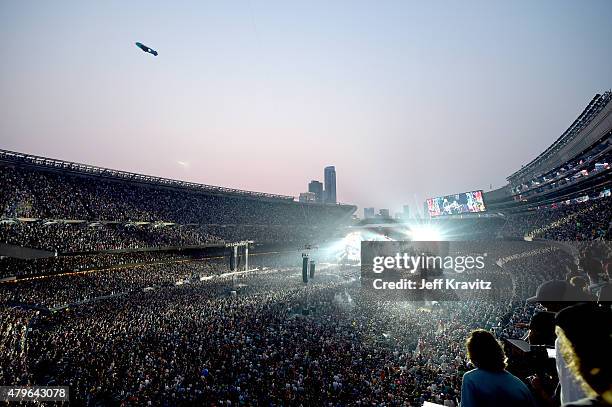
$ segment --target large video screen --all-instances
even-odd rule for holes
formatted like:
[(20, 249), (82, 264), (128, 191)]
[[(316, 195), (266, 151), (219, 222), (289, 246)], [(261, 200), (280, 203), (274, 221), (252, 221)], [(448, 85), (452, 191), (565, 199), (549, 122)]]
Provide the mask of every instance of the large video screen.
[(482, 190), (462, 193), (427, 199), (427, 205), (430, 216), (435, 217), (445, 215), (452, 215), (468, 213), (478, 213), (486, 211), (485, 205), (483, 199)]

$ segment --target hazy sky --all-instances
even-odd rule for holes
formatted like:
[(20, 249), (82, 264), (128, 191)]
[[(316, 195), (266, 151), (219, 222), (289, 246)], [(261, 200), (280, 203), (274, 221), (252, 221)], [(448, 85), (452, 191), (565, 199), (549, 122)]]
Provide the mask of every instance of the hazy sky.
[[(541, 152), (566, 129), (596, 93), (612, 88), (612, 1), (372, 1), (275, 1), (163, 2), (109, 1), (91, 2), (0, 0), (0, 148), (137, 172), (230, 187), (292, 195), (306, 190), (310, 179), (323, 179), (323, 166), (336, 165), (339, 201), (365, 206), (398, 208), (405, 203), (421, 208), (424, 197), (504, 185), (507, 176)], [(142, 52), (133, 43), (137, 40), (159, 51), (158, 58)]]

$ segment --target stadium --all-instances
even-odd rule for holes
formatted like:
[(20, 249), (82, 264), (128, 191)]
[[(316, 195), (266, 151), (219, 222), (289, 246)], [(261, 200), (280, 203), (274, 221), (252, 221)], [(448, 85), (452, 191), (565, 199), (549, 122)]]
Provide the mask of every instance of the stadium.
[(85, 406), (518, 407), (612, 407), (612, 100), (610, 3), (533, 2), (431, 5), (420, 2), (197, 3), (49, 3), (7, 2), (0, 4), (0, 90), (0, 379), (1, 405)]
[[(73, 403), (91, 405), (138, 405), (150, 401), (154, 405), (227, 405), (234, 404), (299, 405), (422, 405), (426, 402), (457, 406), (461, 396), (462, 373), (470, 369), (462, 342), (473, 328), (492, 330), (499, 339), (523, 338), (538, 305), (525, 303), (546, 280), (561, 280), (603, 304), (610, 300), (608, 271), (612, 217), (610, 164), (612, 125), (612, 92), (597, 94), (570, 127), (541, 154), (507, 178), (508, 186), (483, 194), (486, 209), (401, 221), (355, 221), (353, 205), (294, 202), (292, 197), (238, 190), (146, 176), (8, 151), (0, 152), (2, 221), (1, 226), (2, 357), (0, 382), (13, 384), (68, 385)], [(480, 272), (513, 279), (504, 299), (465, 298), (459, 301), (392, 302), (360, 288), (358, 259), (352, 263), (347, 253), (358, 251), (361, 240), (382, 241), (419, 240), (482, 241), (496, 262), (503, 260), (504, 267)], [(509, 366), (525, 378), (537, 373), (518, 363)], [(557, 245), (563, 241), (571, 250)]]

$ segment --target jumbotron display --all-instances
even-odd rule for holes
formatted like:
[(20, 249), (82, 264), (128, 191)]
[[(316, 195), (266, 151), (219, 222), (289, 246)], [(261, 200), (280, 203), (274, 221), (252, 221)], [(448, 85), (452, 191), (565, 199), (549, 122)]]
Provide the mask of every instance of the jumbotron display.
[(446, 215), (453, 215), (467, 213), (478, 213), (486, 211), (486, 208), (483, 199), (482, 190), (468, 192), (426, 199), (428, 210), (431, 217), (434, 217)]

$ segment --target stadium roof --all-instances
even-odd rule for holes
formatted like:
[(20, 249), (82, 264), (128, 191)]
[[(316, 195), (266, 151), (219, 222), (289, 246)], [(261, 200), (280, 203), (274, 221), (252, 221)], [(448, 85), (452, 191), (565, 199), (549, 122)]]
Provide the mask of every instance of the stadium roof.
[(507, 180), (511, 182), (515, 179), (523, 176), (536, 169), (537, 165), (557, 153), (591, 123), (594, 118), (612, 101), (612, 91), (607, 91), (602, 95), (597, 93), (588, 105), (578, 117), (559, 138), (552, 143), (547, 149), (527, 164), (507, 178)]
[(51, 170), (61, 170), (91, 176), (99, 176), (128, 181), (144, 182), (164, 186), (179, 187), (199, 190), (207, 192), (237, 195), (256, 198), (265, 198), (284, 201), (294, 201), (294, 197), (290, 196), (242, 190), (170, 179), (140, 174), (77, 163), (5, 150), (0, 150), (0, 161), (8, 162), (20, 165), (28, 165), (40, 167), (44, 167)]

